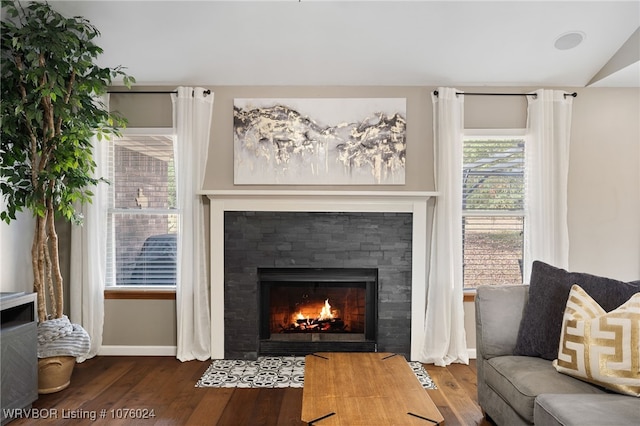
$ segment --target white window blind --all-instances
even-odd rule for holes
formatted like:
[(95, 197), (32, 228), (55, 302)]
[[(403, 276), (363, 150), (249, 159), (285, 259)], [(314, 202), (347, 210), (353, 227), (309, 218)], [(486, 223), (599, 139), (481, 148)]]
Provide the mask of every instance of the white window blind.
[(463, 229), (463, 272), (465, 288), (474, 288), (481, 285), (522, 284), (523, 245), (526, 187), (524, 168), (525, 144), (522, 137), (465, 137), (463, 152)]
[(171, 286), (176, 284), (176, 258), (178, 222), (180, 218), (179, 212), (176, 208), (176, 191), (174, 167), (173, 135), (124, 135), (111, 141), (108, 167), (110, 187), (110, 203), (108, 212), (109, 234), (107, 250), (107, 285), (124, 286)]

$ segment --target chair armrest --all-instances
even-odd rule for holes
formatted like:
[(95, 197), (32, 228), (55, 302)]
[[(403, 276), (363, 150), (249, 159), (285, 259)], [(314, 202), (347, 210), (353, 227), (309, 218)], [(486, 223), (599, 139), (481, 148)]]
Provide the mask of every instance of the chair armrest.
[(477, 358), (487, 359), (498, 356), (512, 355), (515, 347), (520, 324), (528, 298), (529, 285), (517, 285), (515, 286), (478, 286), (475, 300), (476, 322), (476, 342)]

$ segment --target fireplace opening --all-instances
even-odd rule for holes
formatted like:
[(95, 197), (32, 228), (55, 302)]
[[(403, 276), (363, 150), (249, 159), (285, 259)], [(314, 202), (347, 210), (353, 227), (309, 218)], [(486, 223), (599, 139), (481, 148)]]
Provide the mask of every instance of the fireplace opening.
[(260, 355), (294, 355), (311, 353), (317, 351), (376, 351), (377, 293), (378, 269), (338, 268), (260, 268), (258, 272), (260, 300), (259, 318), (260, 338)]
[(292, 283), (288, 285), (279, 284), (271, 288), (269, 292), (269, 334), (279, 333), (283, 334), (298, 333), (337, 333), (364, 334), (365, 329), (366, 289), (363, 283), (338, 283), (326, 286), (316, 282), (311, 285), (304, 283)]

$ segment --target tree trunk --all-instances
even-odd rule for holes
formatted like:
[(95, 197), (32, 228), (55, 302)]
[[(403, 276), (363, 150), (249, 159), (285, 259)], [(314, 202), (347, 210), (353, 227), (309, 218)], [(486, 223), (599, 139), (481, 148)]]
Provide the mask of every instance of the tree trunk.
[(49, 203), (47, 215), (47, 230), (49, 247), (51, 251), (51, 267), (49, 279), (51, 279), (51, 275), (53, 275), (53, 283), (51, 283), (52, 287), (54, 290), (54, 296), (51, 300), (53, 307), (53, 312), (54, 318), (60, 318), (63, 314), (63, 278), (60, 269), (59, 257), (58, 236), (55, 227), (55, 219), (54, 210), (52, 204)]
[[(56, 305), (54, 302), (56, 299), (55, 290), (53, 285), (52, 274), (52, 263), (50, 253), (48, 238), (45, 233), (45, 237), (43, 243), (43, 248), (45, 263), (44, 280), (46, 288), (48, 295), (48, 306), (47, 306), (50, 311), (47, 316), (47, 319), (56, 318), (58, 317), (58, 313), (56, 310)], [(48, 228), (48, 219), (45, 224)]]
[(31, 252), (32, 256), (32, 266), (34, 278), (34, 290), (37, 294), (38, 321), (42, 322), (46, 320), (47, 314), (46, 300), (44, 292), (44, 274), (43, 249), (43, 245), (45, 229), (45, 219), (37, 215), (36, 220), (36, 225)]

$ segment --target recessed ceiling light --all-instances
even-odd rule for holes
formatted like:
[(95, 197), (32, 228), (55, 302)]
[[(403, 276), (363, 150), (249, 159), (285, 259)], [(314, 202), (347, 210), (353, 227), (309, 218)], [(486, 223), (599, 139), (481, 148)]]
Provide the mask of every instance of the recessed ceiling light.
[(571, 31), (561, 35), (555, 40), (554, 45), (558, 50), (568, 50), (577, 47), (584, 40), (586, 36), (584, 32), (578, 31)]

